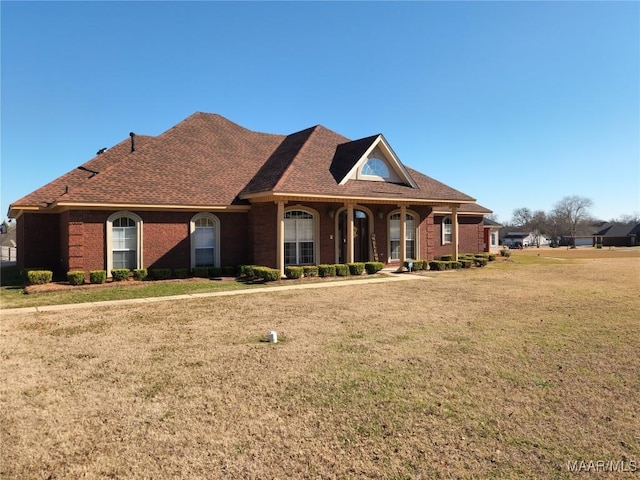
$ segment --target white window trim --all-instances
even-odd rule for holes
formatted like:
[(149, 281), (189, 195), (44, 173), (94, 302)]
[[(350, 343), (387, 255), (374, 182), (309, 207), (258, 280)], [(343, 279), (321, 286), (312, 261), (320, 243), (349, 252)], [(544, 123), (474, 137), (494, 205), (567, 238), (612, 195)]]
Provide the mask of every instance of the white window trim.
[(453, 220), (450, 216), (446, 216), (442, 218), (441, 227), (441, 241), (442, 245), (447, 245), (452, 243), (452, 241), (449, 241), (445, 240), (445, 220), (449, 220), (450, 221), (451, 229), (450, 235), (453, 236)]
[(197, 221), (204, 218), (211, 220), (214, 224), (214, 267), (220, 267), (220, 220), (216, 215), (206, 212), (202, 212), (193, 216), (190, 221), (189, 227), (190, 249), (190, 263), (191, 269), (195, 268), (195, 243), (194, 238)]
[[(283, 215), (289, 212), (294, 211), (301, 211), (305, 213), (309, 214), (313, 216), (313, 229), (314, 255), (314, 266), (319, 264), (319, 221), (319, 213), (315, 210), (309, 207), (304, 206), (300, 205), (293, 205), (284, 209)], [(286, 243), (283, 238), (282, 242)], [(284, 257), (283, 259), (283, 266), (284, 264)]]
[[(410, 209), (406, 209), (405, 213), (410, 215), (414, 217), (415, 233), (415, 252), (416, 258), (414, 259), (408, 258), (404, 260), (416, 260), (420, 259), (420, 217), (418, 213)], [(391, 228), (390, 230), (391, 217), (395, 214), (401, 214), (401, 209), (397, 209), (390, 212), (387, 216), (387, 243), (388, 261), (399, 261), (399, 258), (392, 258), (391, 239)]]
[(111, 271), (113, 268), (113, 222), (117, 219), (123, 217), (129, 218), (135, 222), (136, 232), (136, 268), (143, 268), (143, 221), (141, 217), (134, 213), (129, 211), (118, 211), (109, 216), (106, 222), (106, 269), (107, 277), (111, 277)]

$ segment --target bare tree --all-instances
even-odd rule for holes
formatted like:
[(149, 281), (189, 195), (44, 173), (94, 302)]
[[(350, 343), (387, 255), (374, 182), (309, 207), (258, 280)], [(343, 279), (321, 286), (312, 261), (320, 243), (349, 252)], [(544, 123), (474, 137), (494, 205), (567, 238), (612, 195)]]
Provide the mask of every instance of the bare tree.
[(572, 245), (575, 245), (575, 237), (580, 226), (590, 219), (590, 209), (593, 205), (592, 199), (575, 195), (565, 197), (555, 204), (552, 214), (555, 218), (556, 224), (560, 231), (564, 231), (570, 235)]
[(533, 215), (530, 209), (526, 207), (521, 207), (523, 208), (518, 208), (513, 211), (512, 216), (511, 224), (518, 227), (527, 227), (531, 220)]

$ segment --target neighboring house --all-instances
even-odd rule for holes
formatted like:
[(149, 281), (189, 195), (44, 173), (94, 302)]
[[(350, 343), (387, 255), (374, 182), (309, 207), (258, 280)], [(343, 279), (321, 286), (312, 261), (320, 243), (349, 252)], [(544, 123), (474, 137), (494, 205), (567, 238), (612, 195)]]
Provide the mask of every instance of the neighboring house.
[(1, 225), (0, 234), (0, 261), (4, 264), (16, 262), (17, 255), (16, 246), (17, 245), (16, 238), (16, 228), (6, 228), (5, 225)]
[(535, 246), (546, 246), (550, 244), (550, 240), (545, 235), (527, 231), (511, 231), (506, 233), (503, 238), (503, 245), (511, 248)]
[(640, 245), (640, 223), (636, 224), (606, 224), (594, 234), (594, 244), (605, 246), (633, 246)]
[(483, 225), (484, 223), (484, 241), (483, 239), (484, 247), (484, 251), (494, 253), (499, 252), (500, 248), (499, 243), (499, 231), (504, 226), (488, 218), (484, 218)]
[(378, 260), (393, 265), (409, 259), (431, 259), (440, 255), (483, 251), (483, 216), (492, 212), (475, 203), (475, 199), (404, 165), (381, 133), (353, 141), (319, 125), (287, 136), (250, 131), (218, 115), (197, 112), (157, 137), (134, 135), (87, 162), (10, 205), (9, 216), (17, 219), (18, 265), (50, 268), (59, 274), (72, 270), (110, 270), (117, 267), (136, 268), (185, 268), (250, 264), (270, 266), (284, 271), (285, 266)]

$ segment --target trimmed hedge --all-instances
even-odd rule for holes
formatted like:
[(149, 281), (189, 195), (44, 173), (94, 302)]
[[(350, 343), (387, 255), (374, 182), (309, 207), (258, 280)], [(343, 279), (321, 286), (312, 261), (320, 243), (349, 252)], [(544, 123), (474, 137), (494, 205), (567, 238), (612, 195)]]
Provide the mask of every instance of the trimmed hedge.
[(165, 280), (171, 278), (171, 269), (165, 268), (154, 268), (149, 270), (148, 274), (149, 272), (148, 278), (152, 279), (153, 280)]
[(194, 277), (203, 278), (209, 278), (209, 272), (207, 267), (194, 267), (192, 270), (192, 274)]
[(285, 274), (286, 278), (291, 279), (299, 279), (304, 273), (304, 268), (301, 266), (288, 266), (286, 267), (285, 268)]
[(441, 261), (452, 261), (453, 259), (453, 255), (441, 255), (440, 258)]
[(240, 265), (238, 268), (239, 275), (242, 277), (252, 278), (256, 276), (256, 275), (254, 271), (255, 265)]
[(423, 270), (424, 268), (424, 261), (420, 260), (412, 260), (408, 261), (404, 261), (403, 265), (405, 269), (409, 269), (409, 263), (412, 263), (411, 271)]
[(265, 282), (270, 281), (275, 281), (280, 279), (281, 275), (280, 270), (267, 267), (259, 266), (254, 266), (253, 270), (256, 276), (264, 280)]
[(128, 280), (130, 272), (130, 270), (126, 268), (121, 268), (119, 269), (115, 269), (111, 270), (111, 274), (114, 281), (123, 281)]
[(314, 265), (304, 265), (303, 268), (304, 276), (307, 277), (317, 277), (318, 275), (318, 267)]
[(102, 284), (106, 282), (106, 271), (104, 270), (94, 270), (89, 272), (89, 279), (91, 284)]
[(27, 269), (23, 271), (23, 277), (25, 282), (29, 285), (36, 285), (50, 283), (53, 277), (53, 272), (49, 270), (33, 269)]
[(209, 277), (220, 277), (222, 274), (222, 268), (218, 267), (209, 267), (208, 269)]
[(503, 248), (504, 249), (500, 250), (500, 255), (503, 257), (507, 257), (507, 258), (511, 256), (511, 253), (509, 249)]
[(83, 271), (71, 271), (67, 272), (67, 280), (70, 285), (74, 285), (75, 286), (84, 284), (85, 280), (85, 272)]
[(351, 263), (345, 264), (348, 266), (349, 272), (352, 275), (362, 275), (364, 271), (365, 266), (365, 262), (354, 262), (356, 263)]
[(349, 269), (348, 265), (344, 264), (335, 264), (335, 272), (337, 276), (348, 276), (349, 274)]
[(446, 268), (446, 264), (447, 262), (436, 260), (434, 260), (429, 262), (429, 264), (430, 270), (437, 271), (444, 271)]
[(142, 281), (143, 280), (148, 276), (148, 272), (147, 269), (142, 268), (140, 269), (134, 269), (133, 272), (133, 276), (134, 280)]
[(368, 274), (374, 274), (383, 269), (385, 265), (381, 262), (366, 262), (365, 265), (365, 269)]
[(471, 268), (474, 264), (475, 263), (474, 260), (464, 258), (466, 259), (464, 259), (459, 260), (459, 261), (464, 269)]
[(186, 268), (177, 268), (173, 270), (173, 276), (177, 279), (183, 279), (188, 278), (189, 274), (189, 270)]
[(475, 265), (478, 267), (483, 267), (487, 265), (488, 261), (486, 258), (480, 257), (476, 257), (475, 260)]
[(318, 273), (320, 277), (332, 277), (336, 275), (336, 266), (331, 264), (323, 264), (318, 266)]

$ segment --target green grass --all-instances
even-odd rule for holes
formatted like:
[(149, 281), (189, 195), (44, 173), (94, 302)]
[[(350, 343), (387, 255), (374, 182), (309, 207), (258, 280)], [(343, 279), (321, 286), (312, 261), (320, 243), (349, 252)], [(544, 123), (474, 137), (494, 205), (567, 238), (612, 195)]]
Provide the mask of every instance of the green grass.
[(124, 282), (116, 284), (110, 284), (96, 288), (68, 287), (68, 289), (37, 293), (26, 294), (23, 286), (0, 286), (0, 305), (4, 308), (15, 308), (106, 301), (167, 296), (175, 295), (204, 293), (261, 287), (263, 284), (250, 284), (232, 281), (220, 281), (205, 279), (194, 279), (187, 282), (160, 281), (154, 282)]

